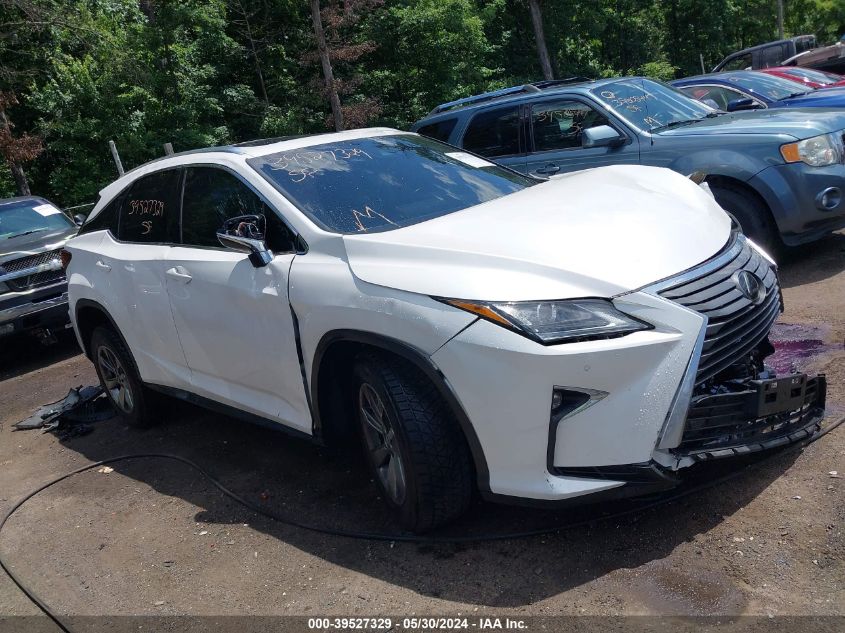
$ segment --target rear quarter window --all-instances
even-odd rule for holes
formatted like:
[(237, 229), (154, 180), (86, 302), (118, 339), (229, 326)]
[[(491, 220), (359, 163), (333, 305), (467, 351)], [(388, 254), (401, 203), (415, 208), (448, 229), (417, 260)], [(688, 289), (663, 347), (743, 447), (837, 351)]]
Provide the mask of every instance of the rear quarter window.
[(448, 118), (419, 128), (418, 133), (420, 134), (440, 141), (447, 142), (453, 131), (457, 122), (457, 118)]
[(179, 243), (180, 190), (181, 180), (181, 169), (170, 169), (152, 173), (134, 182), (125, 193), (121, 207), (118, 232), (120, 241), (142, 243)]
[(123, 199), (123, 194), (119, 194), (110, 202), (96, 215), (92, 218), (84, 223), (79, 232), (79, 235), (104, 230), (108, 230), (114, 238), (118, 236), (118, 222), (120, 209)]

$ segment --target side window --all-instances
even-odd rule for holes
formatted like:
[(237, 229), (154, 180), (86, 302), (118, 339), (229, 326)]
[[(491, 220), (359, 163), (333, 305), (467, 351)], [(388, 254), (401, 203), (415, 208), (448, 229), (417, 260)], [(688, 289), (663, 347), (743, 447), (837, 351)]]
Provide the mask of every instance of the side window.
[(519, 117), (518, 106), (493, 109), (475, 115), (471, 121), (464, 135), (462, 144), (464, 148), (486, 157), (495, 157), (515, 154), (519, 154)]
[(109, 230), (114, 237), (118, 236), (118, 222), (120, 209), (125, 195), (122, 193), (117, 196), (100, 211), (95, 217), (84, 223), (78, 234), (83, 234), (103, 230)]
[(785, 59), (785, 45), (780, 44), (765, 48), (761, 52), (761, 68), (768, 68), (778, 66), (783, 59)]
[(181, 169), (169, 169), (147, 175), (134, 182), (122, 197), (119, 226), (119, 239), (126, 242), (147, 243), (178, 243), (179, 200)]
[(746, 70), (752, 68), (752, 57), (750, 53), (730, 59), (720, 70), (724, 71), (739, 70)]
[(610, 124), (607, 117), (603, 114), (583, 103), (571, 100), (563, 100), (540, 103), (532, 106), (531, 117), (532, 132), (534, 143), (534, 151), (542, 151), (581, 148), (582, 143), (583, 130), (598, 126)]
[(449, 118), (421, 127), (418, 131), (419, 134), (444, 142), (448, 142), (448, 140), (457, 123), (457, 118)]
[(225, 170), (209, 167), (195, 167), (187, 170), (182, 207), (182, 244), (203, 247), (222, 247), (217, 238), (217, 230), (222, 228), (226, 220), (242, 215), (257, 215), (264, 216), (266, 224), (265, 240), (269, 249), (275, 252), (288, 252), (297, 250), (295, 237), (274, 211), (265, 204), (247, 185)]

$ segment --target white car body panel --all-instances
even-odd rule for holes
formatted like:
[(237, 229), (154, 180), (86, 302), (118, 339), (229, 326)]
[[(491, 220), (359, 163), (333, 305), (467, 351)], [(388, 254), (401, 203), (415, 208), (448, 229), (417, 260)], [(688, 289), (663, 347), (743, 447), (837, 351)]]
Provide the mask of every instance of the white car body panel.
[(729, 240), (730, 220), (710, 195), (686, 178), (666, 169), (639, 166), (610, 166), (571, 174), (484, 204), (404, 228), (379, 233), (344, 236), (351, 269), (360, 279), (384, 286), (436, 296), (489, 301), (514, 301), (614, 295), (632, 290), (691, 267), (714, 255)]
[(287, 277), (294, 254), (279, 254), (264, 268), (255, 268), (242, 253), (177, 246), (169, 249), (165, 281), (182, 349), (191, 372), (191, 385), (194, 393), (288, 425), (302, 432), (311, 434), (311, 418), (302, 383), (287, 292)]

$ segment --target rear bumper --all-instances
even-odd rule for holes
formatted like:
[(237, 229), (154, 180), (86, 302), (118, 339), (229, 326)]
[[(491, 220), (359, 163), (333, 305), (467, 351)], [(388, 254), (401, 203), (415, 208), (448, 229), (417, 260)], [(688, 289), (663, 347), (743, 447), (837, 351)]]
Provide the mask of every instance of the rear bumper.
[(38, 328), (56, 328), (64, 326), (69, 322), (67, 284), (63, 283), (33, 291), (21, 293), (11, 293), (0, 297), (0, 336), (18, 333)]

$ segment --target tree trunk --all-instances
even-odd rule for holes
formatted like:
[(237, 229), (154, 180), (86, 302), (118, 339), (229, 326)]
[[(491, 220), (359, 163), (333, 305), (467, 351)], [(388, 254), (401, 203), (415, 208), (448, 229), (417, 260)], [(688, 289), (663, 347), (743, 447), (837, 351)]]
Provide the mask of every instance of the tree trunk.
[(319, 0), (311, 0), (311, 12), (315, 35), (317, 42), (319, 56), (323, 72), (326, 90), (330, 101), (334, 122), (335, 130), (340, 131), (344, 129), (343, 116), (339, 97), (335, 83), (328, 49), (322, 23)]
[(16, 185), (18, 196), (29, 196), (31, 193), (27, 178), (22, 165), (16, 162), (10, 162), (9, 166)]
[(532, 23), (535, 36), (535, 40), (539, 59), (544, 79), (549, 80), (554, 79), (550, 58), (546, 44), (544, 32), (542, 12), (540, 4), (540, 0), (528, 0)]
[[(4, 150), (5, 157), (16, 185), (18, 195), (23, 196), (29, 196), (31, 193), (26, 175), (22, 165), (18, 161), (14, 159), (14, 152), (7, 146)], [(0, 126), (9, 142), (13, 142), (11, 134), (12, 126), (1, 103), (0, 105)]]
[(784, 39), (784, 7), (783, 0), (777, 0), (777, 21), (778, 33), (779, 39)]
[(259, 58), (257, 52), (249, 18), (246, 10), (242, 3), (238, 1), (239, 8), (243, 16), (247, 34), (253, 59), (255, 64), (260, 89), (265, 105), (269, 106), (269, 101), (264, 78)]

